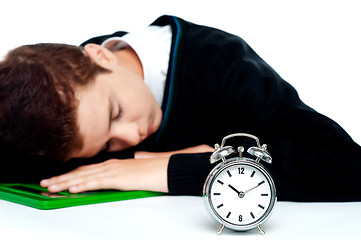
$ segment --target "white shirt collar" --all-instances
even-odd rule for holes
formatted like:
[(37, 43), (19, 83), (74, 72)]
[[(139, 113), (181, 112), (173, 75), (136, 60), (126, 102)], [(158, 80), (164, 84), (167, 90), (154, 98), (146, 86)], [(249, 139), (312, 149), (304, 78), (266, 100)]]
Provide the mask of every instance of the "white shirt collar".
[(151, 91), (157, 102), (161, 107), (163, 99), (165, 84), (167, 75), (170, 51), (172, 34), (170, 26), (168, 25), (163, 27), (157, 26), (150, 26), (142, 31), (129, 33), (121, 37), (112, 37), (103, 42), (102, 45), (112, 51), (120, 50), (128, 45), (132, 47), (137, 54), (142, 64), (143, 70), (144, 80)]

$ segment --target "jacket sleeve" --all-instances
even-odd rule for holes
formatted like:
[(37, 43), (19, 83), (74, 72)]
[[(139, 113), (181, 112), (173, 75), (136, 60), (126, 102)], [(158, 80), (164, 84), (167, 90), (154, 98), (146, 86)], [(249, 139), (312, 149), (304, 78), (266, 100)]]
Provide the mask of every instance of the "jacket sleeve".
[(199, 153), (195, 154), (176, 154), (171, 156), (168, 166), (168, 189), (170, 195), (193, 195), (197, 196), (201, 195), (203, 187), (204, 182), (208, 174), (213, 167), (209, 162), (209, 158), (212, 153)]

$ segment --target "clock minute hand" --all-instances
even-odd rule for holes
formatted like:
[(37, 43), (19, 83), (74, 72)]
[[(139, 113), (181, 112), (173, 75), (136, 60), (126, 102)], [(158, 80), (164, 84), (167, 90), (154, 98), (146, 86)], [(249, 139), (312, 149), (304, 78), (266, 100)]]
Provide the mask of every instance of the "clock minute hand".
[(257, 185), (245, 191), (244, 192), (245, 195), (248, 191), (249, 192), (258, 187), (264, 183), (264, 181), (261, 182), (257, 184), (259, 185)]

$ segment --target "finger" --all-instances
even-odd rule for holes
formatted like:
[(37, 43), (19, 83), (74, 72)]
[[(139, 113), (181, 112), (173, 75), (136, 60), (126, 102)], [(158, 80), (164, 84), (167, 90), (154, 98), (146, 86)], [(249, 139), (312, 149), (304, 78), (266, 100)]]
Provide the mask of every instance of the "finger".
[(69, 192), (73, 193), (77, 193), (81, 192), (98, 190), (103, 189), (109, 189), (111, 188), (109, 184), (108, 183), (108, 178), (100, 177), (88, 181), (82, 182), (76, 185), (74, 185), (69, 188)]
[[(107, 164), (107, 166), (98, 166), (100, 167), (94, 170), (96, 171), (89, 171), (85, 174), (74, 175), (70, 178), (63, 179), (60, 181), (58, 181), (53, 184), (48, 186), (48, 190), (51, 192), (57, 192), (71, 189), (72, 188), (74, 192), (75, 186), (82, 184), (84, 184), (86, 187), (88, 182), (93, 182), (95, 180), (101, 183), (102, 183), (101, 180), (107, 178), (114, 176), (114, 171), (119, 172), (115, 170), (115, 168), (111, 166), (113, 165)], [(92, 185), (93, 188), (98, 188), (96, 189), (104, 188), (104, 186), (102, 185), (95, 186)], [(81, 191), (85, 191), (83, 190), (77, 190), (77, 192)]]
[(62, 182), (76, 178), (77, 178), (88, 175), (95, 174), (99, 172), (103, 171), (102, 166), (101, 164), (91, 164), (93, 165), (88, 165), (79, 167), (67, 173), (47, 179), (42, 180), (40, 183), (41, 186), (46, 188), (52, 185), (54, 185), (60, 182)]

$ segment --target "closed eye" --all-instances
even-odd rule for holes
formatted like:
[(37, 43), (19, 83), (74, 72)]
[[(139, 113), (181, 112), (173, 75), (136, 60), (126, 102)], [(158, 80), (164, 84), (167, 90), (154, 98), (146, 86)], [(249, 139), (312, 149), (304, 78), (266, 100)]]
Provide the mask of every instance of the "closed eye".
[(122, 111), (119, 105), (118, 106), (118, 110), (116, 115), (114, 116), (112, 120), (117, 120), (121, 118), (122, 112)]
[[(109, 130), (112, 122), (117, 120), (121, 118), (122, 114), (121, 106), (117, 105), (118, 109), (118, 111), (117, 111), (115, 116), (110, 120), (109, 128)], [(111, 142), (113, 141), (109, 140), (108, 140), (101, 149), (100, 151), (103, 152), (108, 152), (111, 148), (111, 144), (112, 146)], [(111, 115), (113, 115), (113, 111), (111, 111)]]

